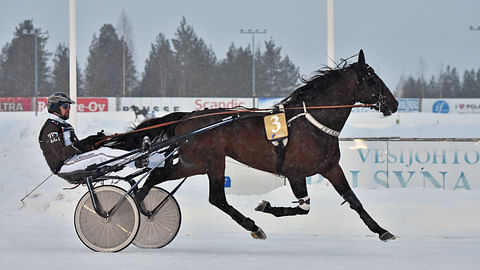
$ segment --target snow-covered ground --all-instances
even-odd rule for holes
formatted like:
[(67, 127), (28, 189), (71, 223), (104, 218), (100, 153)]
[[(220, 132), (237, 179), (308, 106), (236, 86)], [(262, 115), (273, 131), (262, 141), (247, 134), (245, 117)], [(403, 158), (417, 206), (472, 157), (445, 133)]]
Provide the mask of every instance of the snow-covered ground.
[[(267, 241), (253, 240), (250, 235), (219, 210), (208, 204), (207, 179), (203, 176), (193, 177), (186, 182), (175, 196), (182, 208), (182, 226), (175, 240), (165, 248), (148, 250), (131, 246), (121, 252), (112, 254), (96, 253), (85, 247), (77, 237), (73, 225), (73, 214), (76, 203), (86, 190), (83, 186), (74, 190), (61, 190), (69, 185), (55, 175), (28, 198), (23, 206), (19, 201), (23, 196), (50, 174), (37, 143), (38, 132), (46, 116), (43, 112), (36, 118), (33, 113), (1, 112), (0, 117), (0, 199), (0, 269), (209, 269), (348, 269), (480, 269), (480, 190), (456, 191), (428, 189), (354, 189), (366, 208), (379, 224), (400, 237), (396, 240), (384, 243), (368, 230), (355, 213), (346, 205), (340, 206), (342, 200), (330, 186), (309, 185), (312, 208), (308, 216), (277, 218), (253, 210), (259, 200), (266, 199), (277, 205), (289, 205), (295, 199), (288, 187), (282, 187), (268, 193), (259, 195), (228, 195), (229, 202), (247, 216), (251, 217), (267, 233)], [(480, 137), (480, 115), (437, 115), (421, 113), (399, 114), (386, 118), (374, 113), (353, 113), (342, 133), (342, 137), (396, 136), (405, 137)], [(133, 113), (83, 113), (78, 115), (77, 135), (83, 137), (102, 129), (109, 133), (122, 132), (132, 125)], [(167, 183), (161, 186), (170, 189), (174, 183)]]

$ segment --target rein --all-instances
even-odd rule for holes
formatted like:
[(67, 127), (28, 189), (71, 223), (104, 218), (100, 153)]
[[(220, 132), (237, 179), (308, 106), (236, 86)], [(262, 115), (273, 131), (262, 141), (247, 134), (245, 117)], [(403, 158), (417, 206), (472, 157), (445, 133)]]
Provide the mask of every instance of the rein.
[(378, 102), (374, 104), (366, 104), (346, 105), (333, 105), (317, 106), (297, 107), (284, 108), (286, 109), (284, 110), (304, 110), (305, 108), (308, 109), (328, 109), (347, 108), (368, 107), (370, 108), (379, 106)]
[[(171, 121), (166, 122), (127, 132), (123, 133), (117, 133), (107, 136), (106, 136), (96, 143), (94, 145), (98, 146), (109, 139), (124, 135), (140, 132), (162, 127), (176, 124), (190, 120), (202, 118), (211, 116), (220, 115), (227, 115), (240, 113), (253, 112), (268, 112), (272, 109), (243, 109), (241, 110), (232, 110), (198, 115), (179, 120)], [(368, 107), (375, 107), (380, 104), (357, 104), (355, 105), (323, 105), (319, 106), (297, 107), (287, 107), (283, 109), (288, 110), (301, 110), (308, 109), (312, 110), (319, 109), (332, 109), (345, 108)]]
[[(178, 123), (201, 118), (218, 115), (223, 115), (227, 114), (227, 115), (239, 113), (254, 112), (268, 112), (272, 109), (243, 109), (241, 110), (232, 110), (220, 112), (198, 115), (179, 120), (171, 121), (155, 125), (128, 132), (122, 134), (126, 134), (133, 133), (148, 130), (160, 127), (176, 124)], [(301, 107), (297, 107), (283, 108), (286, 110), (295, 110), (314, 109), (331, 109), (344, 108), (367, 107), (374, 107), (379, 105), (377, 104), (358, 104), (356, 105), (331, 105), (317, 106)]]

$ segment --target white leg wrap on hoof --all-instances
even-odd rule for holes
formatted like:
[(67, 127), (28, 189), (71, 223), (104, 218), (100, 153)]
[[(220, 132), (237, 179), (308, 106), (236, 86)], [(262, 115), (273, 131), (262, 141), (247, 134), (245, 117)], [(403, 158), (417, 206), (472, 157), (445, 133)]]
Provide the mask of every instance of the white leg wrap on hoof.
[(302, 209), (306, 211), (309, 211), (310, 209), (310, 198), (307, 196), (298, 200), (299, 205), (298, 206)]

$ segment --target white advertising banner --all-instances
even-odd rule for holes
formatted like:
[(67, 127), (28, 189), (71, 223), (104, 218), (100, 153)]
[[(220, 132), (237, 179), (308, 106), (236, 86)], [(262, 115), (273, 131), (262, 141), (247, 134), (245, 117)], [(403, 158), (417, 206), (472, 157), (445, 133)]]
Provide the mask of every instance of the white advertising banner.
[[(408, 141), (370, 141), (355, 140), (340, 142), (342, 158), (340, 163), (349, 182), (352, 187), (373, 188), (431, 188), (453, 190), (463, 190), (480, 189), (480, 142)], [(328, 184), (328, 181), (319, 175), (308, 178), (308, 184)]]
[(180, 111), (184, 112), (188, 112), (196, 110), (202, 110), (206, 108), (214, 109), (217, 108), (233, 108), (238, 106), (251, 107), (252, 105), (252, 98), (215, 98), (207, 97), (203, 98), (199, 97), (198, 98), (184, 97), (186, 98), (178, 97), (162, 97), (160, 98), (121, 98), (117, 110), (122, 111), (131, 111), (133, 106), (137, 106), (140, 110), (145, 109), (149, 112), (152, 112), (161, 114)]
[[(381, 189), (394, 188), (428, 188), (459, 191), (480, 189), (480, 142), (468, 141), (402, 141), (398, 140), (388, 141), (375, 141), (353, 140), (353, 141), (340, 141), (341, 155), (340, 164), (351, 187), (356, 188)], [(246, 194), (251, 194), (267, 192), (287, 183), (285, 179), (269, 173), (261, 172), (231, 160), (227, 162), (226, 175), (228, 182), (227, 189), (229, 193)], [(320, 174), (307, 178), (307, 185), (331, 185), (328, 180), (324, 179)]]
[(422, 104), (421, 109), (422, 112), (437, 113), (461, 113), (459, 114), (468, 113), (473, 113), (477, 114), (480, 113), (480, 99), (454, 99), (451, 98), (447, 99), (421, 99)]

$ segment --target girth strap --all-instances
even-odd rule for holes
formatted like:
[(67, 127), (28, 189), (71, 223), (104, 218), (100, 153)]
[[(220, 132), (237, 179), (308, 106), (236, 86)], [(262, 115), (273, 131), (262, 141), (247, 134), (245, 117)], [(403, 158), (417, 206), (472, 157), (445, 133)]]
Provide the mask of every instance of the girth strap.
[[(285, 138), (271, 141), (271, 142), (275, 147), (275, 151), (277, 154), (277, 158), (275, 170), (278, 175), (283, 175), (283, 168), (286, 152), (286, 148), (288, 141), (288, 137)], [(275, 109), (277, 110), (284, 113), (285, 111), (283, 104), (279, 104), (277, 108)]]
[(285, 158), (286, 151), (285, 149), (285, 145), (282, 143), (280, 143), (276, 146), (275, 151), (277, 154), (276, 169), (276, 173), (279, 175), (283, 175), (283, 166)]

